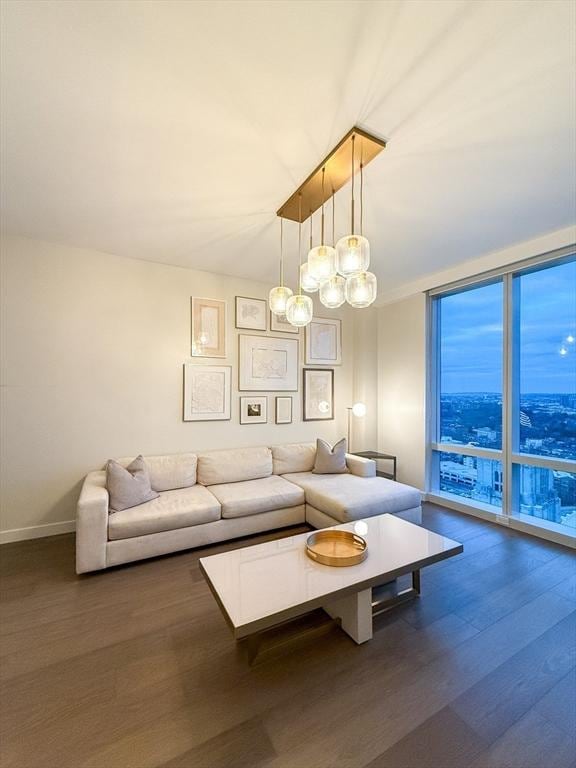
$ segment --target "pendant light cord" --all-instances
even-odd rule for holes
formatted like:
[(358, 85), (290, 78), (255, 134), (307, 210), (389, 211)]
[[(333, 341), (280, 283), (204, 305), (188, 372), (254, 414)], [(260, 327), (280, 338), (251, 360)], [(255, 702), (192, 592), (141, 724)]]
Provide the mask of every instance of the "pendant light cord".
[(332, 246), (335, 247), (335, 199), (334, 197), (335, 193), (333, 187), (332, 190)]
[(324, 212), (324, 207), (325, 185), (325, 166), (322, 169), (322, 186), (321, 190), (322, 198), (321, 224), (321, 240), (320, 245), (324, 245), (324, 225), (325, 221)]
[(302, 291), (302, 280), (301, 276), (302, 272), (301, 268), (302, 264), (302, 250), (301, 246), (302, 234), (302, 193), (299, 193), (299, 214), (298, 219), (299, 223), (298, 232), (298, 255), (299, 259), (298, 278), (298, 295), (301, 295)]
[(283, 221), (282, 214), (280, 214), (280, 287), (283, 287), (284, 283), (284, 274), (283, 253)]
[(355, 214), (354, 205), (355, 207), (354, 196), (354, 185), (355, 165), (354, 161), (355, 137), (354, 133), (351, 138), (352, 144), (352, 152), (351, 157), (352, 161), (351, 168), (351, 190), (352, 194), (351, 205), (351, 234), (354, 235)]
[(360, 235), (363, 236), (363, 163), (361, 159), (360, 168)]

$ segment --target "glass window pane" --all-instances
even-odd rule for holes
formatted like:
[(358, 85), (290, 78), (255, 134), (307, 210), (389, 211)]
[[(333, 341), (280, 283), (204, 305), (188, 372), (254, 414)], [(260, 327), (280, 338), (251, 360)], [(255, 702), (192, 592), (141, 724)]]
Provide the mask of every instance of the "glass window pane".
[(519, 305), (517, 309), (519, 349), (519, 374), (517, 380), (519, 387), (519, 407), (515, 408), (516, 448), (523, 453), (552, 456), (564, 459), (576, 459), (576, 261), (571, 261), (515, 277), (515, 296)]
[(571, 529), (576, 529), (576, 473), (572, 473), (525, 465), (514, 465), (514, 484), (516, 492), (516, 498), (514, 504), (516, 512), (565, 526)]
[(442, 491), (500, 508), (502, 504), (502, 463), (497, 460), (473, 457), (450, 453), (440, 452), (436, 464), (438, 468), (437, 487)]
[(438, 440), (445, 443), (467, 444), (500, 450), (502, 442), (502, 385), (503, 297), (502, 281), (494, 283), (443, 297), (438, 300), (439, 324), (440, 376), (440, 434)]

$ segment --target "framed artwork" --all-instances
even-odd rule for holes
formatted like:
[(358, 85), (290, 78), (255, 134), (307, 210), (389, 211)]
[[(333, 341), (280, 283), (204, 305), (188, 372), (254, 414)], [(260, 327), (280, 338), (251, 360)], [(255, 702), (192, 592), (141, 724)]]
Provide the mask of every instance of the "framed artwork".
[(239, 334), (239, 391), (298, 391), (298, 340), (264, 336)]
[(293, 400), (291, 396), (277, 396), (275, 399), (275, 424), (287, 424), (292, 423), (293, 419), (292, 415), (293, 409)]
[(311, 369), (305, 368), (303, 372), (303, 421), (334, 420), (334, 370)]
[(244, 396), (240, 398), (240, 424), (267, 423), (267, 397), (263, 396)]
[(305, 364), (310, 365), (341, 365), (342, 361), (341, 346), (341, 319), (319, 318), (314, 317), (305, 330)]
[(183, 421), (198, 421), (229, 420), (231, 416), (231, 366), (207, 366), (190, 363), (184, 363), (184, 398)]
[(226, 357), (226, 302), (222, 300), (192, 297), (191, 301), (192, 327), (192, 356), (209, 357)]
[(288, 333), (299, 334), (299, 328), (292, 325), (287, 320), (285, 315), (279, 316), (270, 311), (270, 330), (273, 332), (281, 332)]
[(236, 296), (235, 319), (236, 328), (267, 331), (267, 301), (264, 299), (259, 299)]

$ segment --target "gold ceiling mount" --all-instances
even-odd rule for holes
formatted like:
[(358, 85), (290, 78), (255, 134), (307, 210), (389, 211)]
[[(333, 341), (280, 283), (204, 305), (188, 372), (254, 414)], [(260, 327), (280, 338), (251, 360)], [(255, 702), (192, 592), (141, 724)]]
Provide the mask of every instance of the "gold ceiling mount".
[(354, 144), (354, 173), (360, 170), (361, 165), (365, 168), (386, 146), (386, 141), (375, 136), (357, 127), (353, 127), (331, 151), (300, 186), (277, 211), (277, 216), (298, 222), (302, 222), (325, 203), (352, 178), (352, 169), (350, 161), (352, 144)]

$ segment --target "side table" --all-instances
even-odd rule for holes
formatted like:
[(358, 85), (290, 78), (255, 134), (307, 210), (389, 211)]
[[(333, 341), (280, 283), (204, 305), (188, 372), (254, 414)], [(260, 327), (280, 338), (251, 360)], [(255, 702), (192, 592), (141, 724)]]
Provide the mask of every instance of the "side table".
[[(396, 481), (397, 467), (397, 457), (393, 455), (388, 454), (375, 451), (364, 451), (360, 452), (350, 452), (354, 455), (365, 458), (375, 460), (377, 463), (377, 476), (384, 477)], [(386, 472), (378, 469), (378, 462), (385, 461), (392, 462), (392, 472)]]

